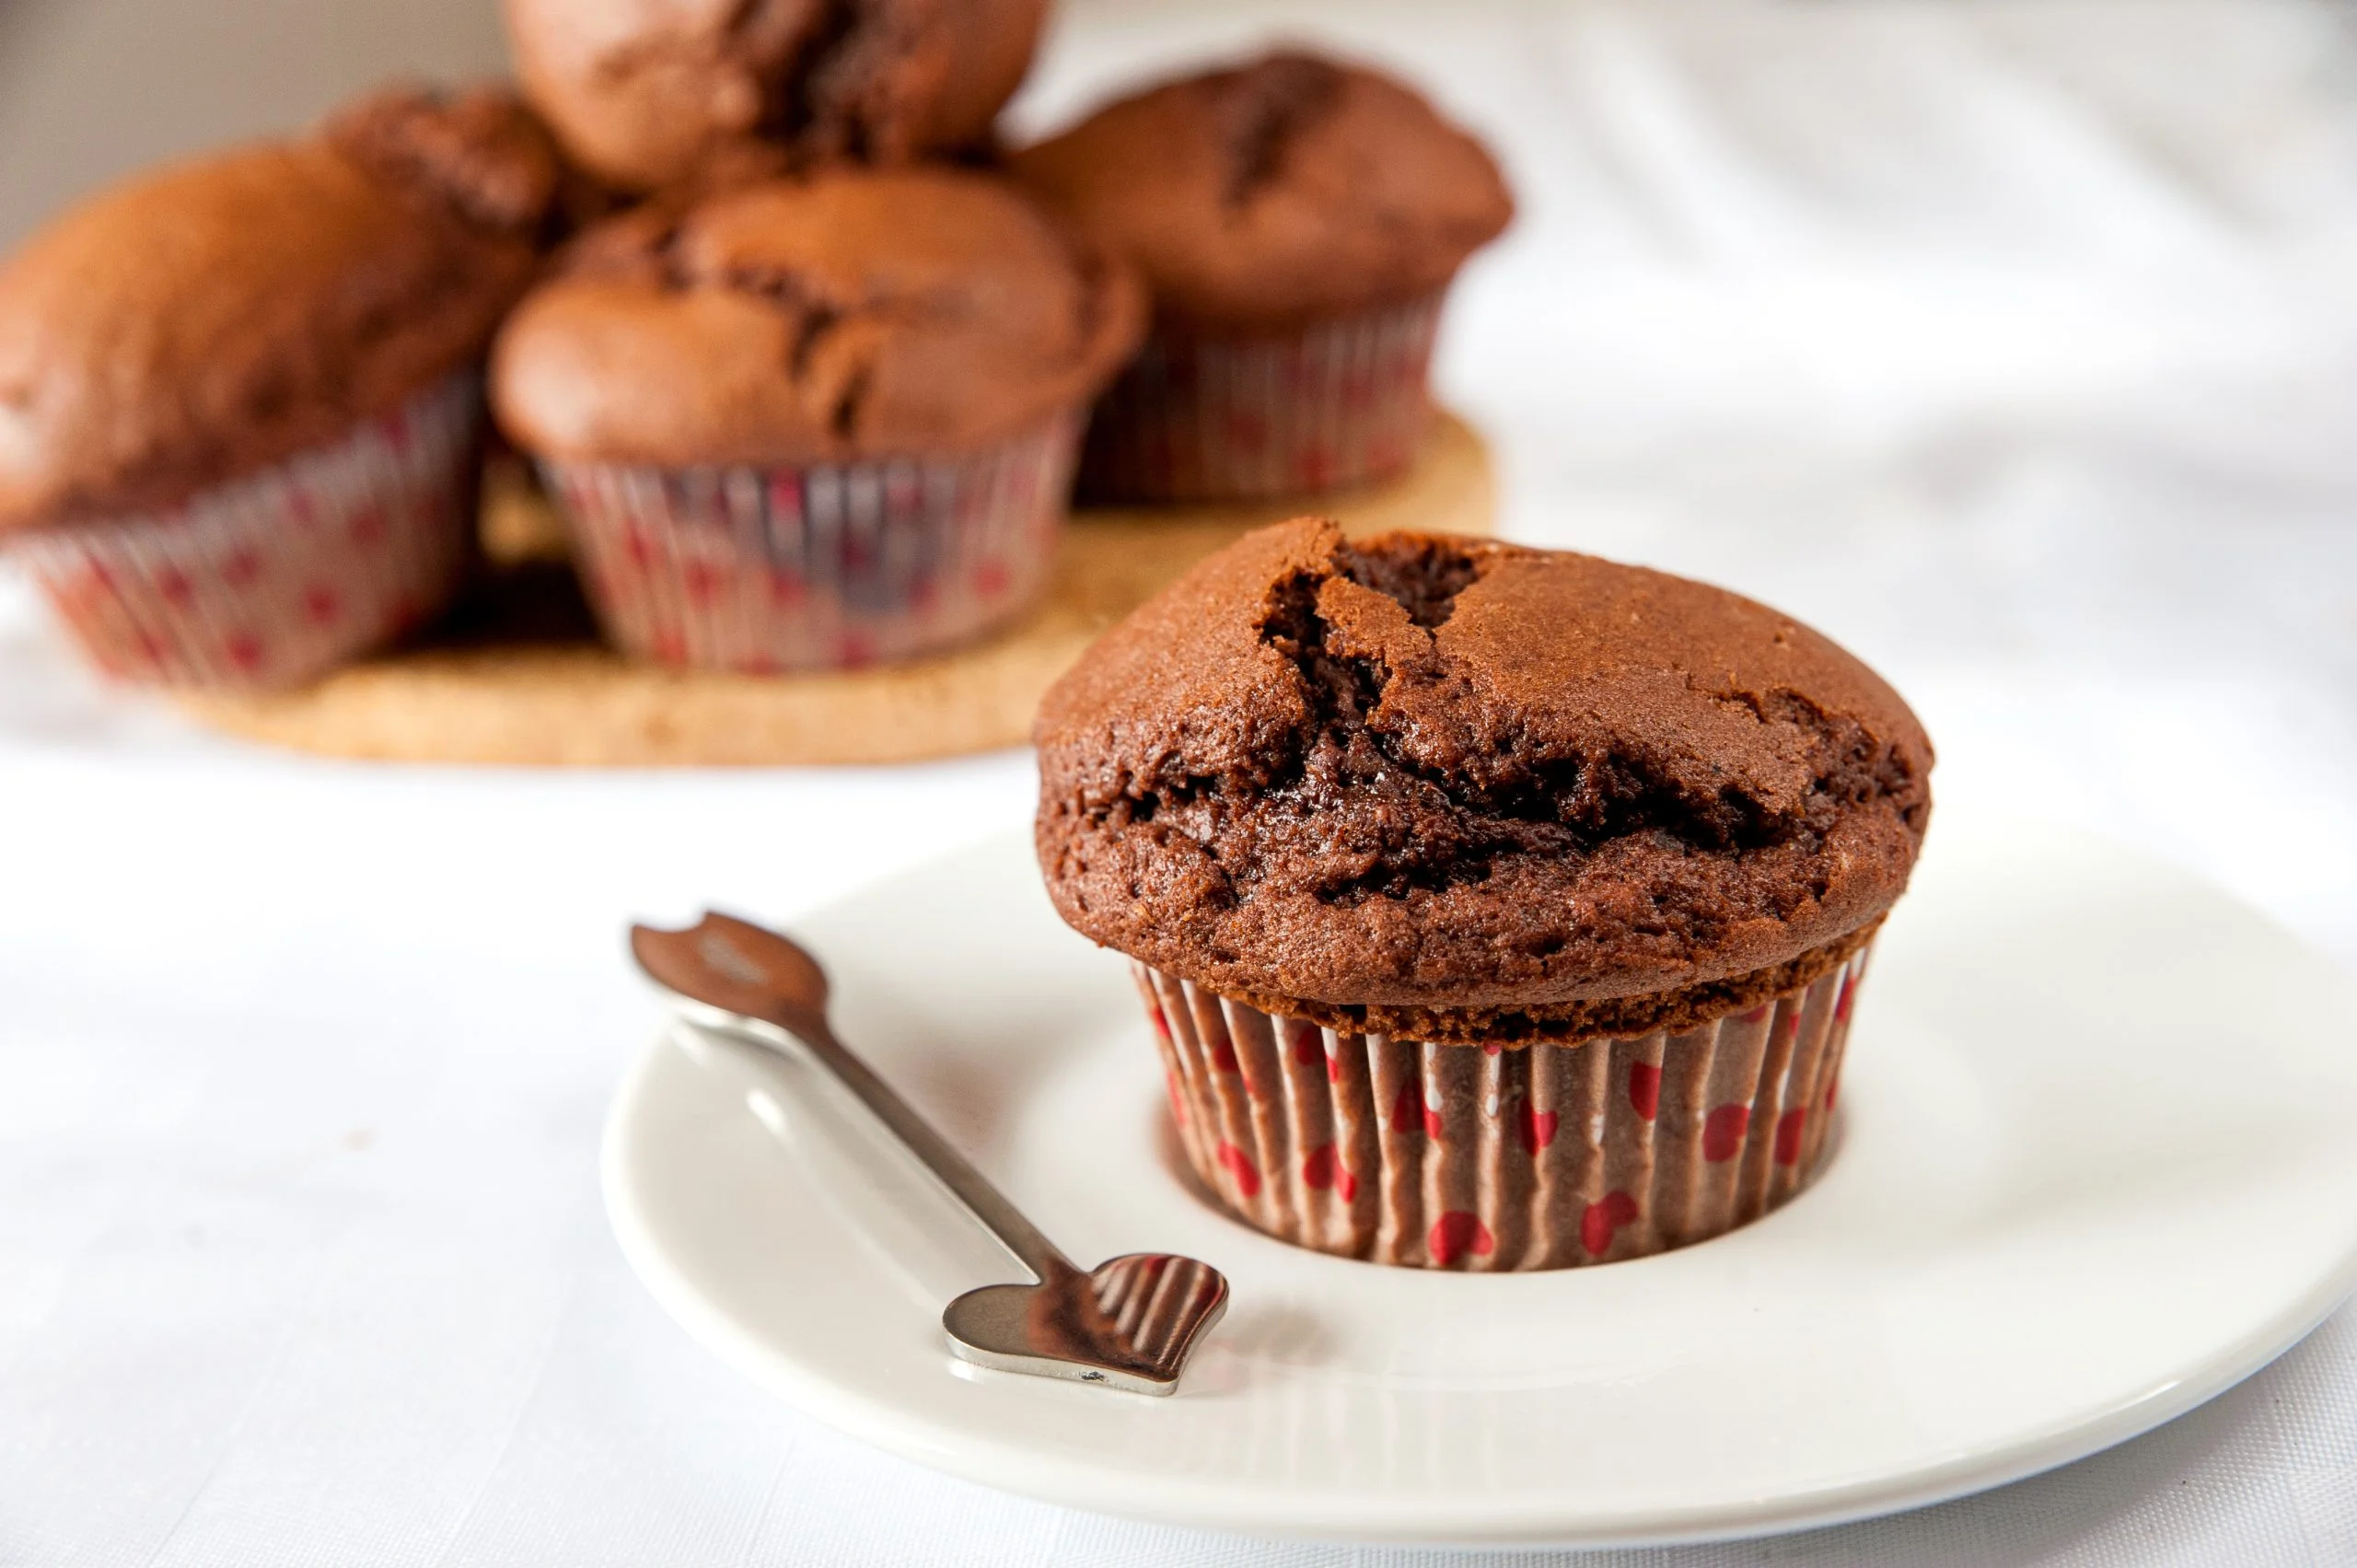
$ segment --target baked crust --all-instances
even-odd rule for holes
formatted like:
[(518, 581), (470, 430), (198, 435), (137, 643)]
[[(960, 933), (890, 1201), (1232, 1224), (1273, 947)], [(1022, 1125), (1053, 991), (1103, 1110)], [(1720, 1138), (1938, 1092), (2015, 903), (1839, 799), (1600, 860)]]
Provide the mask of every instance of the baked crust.
[(1353, 544), (1325, 520), (1303, 519), (1259, 531), (1203, 563), (1102, 638), (1045, 697), (1035, 732), (1040, 749), (1039, 861), (1058, 912), (1081, 933), (1162, 970), (1274, 1010), (1394, 1023), (1409, 1038), (1468, 1035), (1446, 1019), (1479, 1016), (1480, 1038), (1563, 1038), (1666, 1026), (1788, 988), (1859, 940), (1905, 889), (1930, 813), (1931, 746), (1908, 706), (1863, 664), (1815, 632), (1739, 595), (1576, 553), (1433, 535), (1396, 534)]

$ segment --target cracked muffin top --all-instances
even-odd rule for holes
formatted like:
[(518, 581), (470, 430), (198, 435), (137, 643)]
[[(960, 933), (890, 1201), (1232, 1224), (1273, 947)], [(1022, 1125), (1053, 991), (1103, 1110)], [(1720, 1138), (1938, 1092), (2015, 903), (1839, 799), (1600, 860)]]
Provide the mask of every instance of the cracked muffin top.
[(360, 100), (308, 136), (232, 150), (126, 181), (64, 215), (0, 267), (0, 529), (68, 523), (181, 500), (189, 494), (334, 438), (481, 355), (502, 315), (531, 281), (563, 177), (553, 144), (516, 99), (490, 89), (449, 97), (396, 89)]
[(716, 163), (797, 167), (844, 158), (888, 166), (986, 144), (994, 117), (1028, 69), (1047, 0), (506, 0), (507, 28), (524, 89), (582, 166), (623, 191), (647, 192), (696, 178)]
[(1174, 323), (1222, 328), (1273, 328), (1413, 301), (1442, 288), (1472, 251), (1497, 236), (1510, 221), (1514, 203), (1491, 154), (1409, 87), (1377, 72), (1288, 51), (1250, 64), (1163, 84), (1105, 107), (1072, 129), (1013, 156), (1010, 169), (1101, 245), (1132, 258), (1144, 272), (1159, 316)]
[(1854, 952), (1905, 887), (1929, 819), (1932, 749), (1914, 714), (1876, 675), (1823, 636), (1764, 606), (1703, 584), (1584, 555), (1408, 532), (1353, 543), (1330, 522), (1304, 518), (1257, 531), (1204, 562), (1109, 633), (1048, 692), (1035, 726), (1042, 774), (1036, 843), (1050, 892), (1064, 921), (1099, 943), (1234, 997), (1343, 1028), (1440, 1042), (1563, 1040), (1679, 1028), (1788, 991)]
[(493, 401), (503, 425), (521, 447), (557, 459), (655, 464), (789, 463), (969, 450), (1018, 435), (1092, 397), (1134, 349), (1144, 328), (1144, 296), (1131, 271), (1082, 247), (1016, 188), (987, 175), (941, 168), (835, 172), (803, 182), (773, 181), (642, 208), (586, 233), (505, 327), (493, 356)]

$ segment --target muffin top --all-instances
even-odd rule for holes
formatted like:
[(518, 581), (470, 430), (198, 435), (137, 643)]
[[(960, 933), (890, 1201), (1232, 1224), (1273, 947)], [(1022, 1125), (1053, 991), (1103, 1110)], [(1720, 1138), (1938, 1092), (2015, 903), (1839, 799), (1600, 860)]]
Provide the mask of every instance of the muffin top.
[(664, 465), (801, 462), (970, 450), (1023, 432), (1091, 397), (1133, 350), (1144, 330), (1144, 295), (1132, 272), (1085, 249), (1011, 184), (980, 173), (937, 168), (890, 171), (835, 170), (804, 182), (772, 181), (640, 209), (586, 232), (504, 328), (493, 358), (493, 398), (503, 424), (520, 446), (550, 458)]
[(0, 529), (59, 524), (177, 501), (192, 492), (335, 437), (476, 357), (537, 266), (537, 242), (560, 178), (554, 147), (524, 109), (488, 90), (447, 99), (404, 89), (364, 99), (308, 137), (233, 150), (122, 183), (57, 219), (0, 267)]
[(842, 158), (892, 165), (985, 142), (994, 116), (1028, 70), (1047, 0), (506, 0), (507, 27), (524, 89), (584, 168), (625, 191), (649, 191), (691, 180), (714, 162), (804, 164)]
[(1853, 952), (1906, 885), (1929, 815), (1932, 749), (1914, 714), (1878, 677), (1825, 637), (1762, 605), (1706, 585), (1584, 555), (1408, 532), (1353, 543), (1327, 520), (1301, 519), (1257, 531), (1205, 561), (1105, 635), (1048, 693), (1036, 724), (1042, 777), (1036, 844), (1051, 893), (1065, 922), (1098, 942), (1219, 992), (1348, 1028), (1438, 1041), (1569, 1040), (1684, 1028), (1790, 989)]
[(1174, 323), (1228, 329), (1272, 328), (1411, 301), (1443, 288), (1469, 253), (1504, 229), (1514, 204), (1490, 153), (1403, 84), (1372, 71), (1289, 51), (1250, 64), (1167, 83), (1107, 106), (1071, 130), (1015, 155), (1012, 169), (1099, 242), (1133, 259), (1145, 273), (1159, 316)]

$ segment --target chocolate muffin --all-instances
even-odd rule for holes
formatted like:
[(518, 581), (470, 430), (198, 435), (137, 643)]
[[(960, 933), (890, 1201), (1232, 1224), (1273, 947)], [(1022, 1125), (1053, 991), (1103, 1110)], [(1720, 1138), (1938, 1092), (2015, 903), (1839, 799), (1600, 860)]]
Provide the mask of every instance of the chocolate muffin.
[(222, 153), (123, 183), (57, 219), (0, 269), (0, 537), (30, 568), (97, 662), (117, 675), (166, 681), (283, 684), (318, 673), (432, 611), (452, 588), (463, 558), (480, 422), (479, 360), (499, 319), (531, 281), (561, 175), (554, 146), (519, 103), (491, 90), (447, 98), (398, 89), (363, 99), (311, 135)]
[(1876, 926), (1906, 886), (1930, 813), (1931, 745), (1902, 700), (1828, 639), (1763, 606), (1702, 584), (1566, 552), (1408, 533), (1352, 544), (1330, 524), (1307, 518), (1257, 532), (1209, 560), (1106, 635), (1047, 696), (1039, 714), (1039, 854), (1056, 908), (1077, 931), (1132, 957), (1166, 1053), (1183, 1142), (1201, 1178), (1240, 1214), (1276, 1235), (1334, 1252), (1429, 1266), (1535, 1269), (1639, 1255), (1715, 1235), (1789, 1198), (1820, 1159), (1853, 992)]
[(1507, 226), (1513, 203), (1492, 156), (1408, 87), (1379, 73), (1295, 51), (1161, 85), (1102, 108), (1075, 127), (1014, 156), (1011, 168), (1085, 232), (1140, 265), (1154, 297), (1156, 331), (1148, 350), (1099, 408), (1084, 469), (1085, 489), (1128, 499), (1230, 499), (1311, 492), (1377, 478), (1407, 465), (1431, 413), (1425, 378), (1443, 294), (1464, 261)]
[(714, 166), (774, 172), (843, 158), (889, 166), (986, 146), (993, 119), (1029, 67), (1046, 0), (506, 0), (507, 27), (524, 89), (582, 166), (622, 190), (644, 192), (700, 178)]
[(1144, 327), (1144, 294), (1131, 271), (1080, 244), (1016, 187), (986, 174), (934, 167), (894, 171), (836, 170), (802, 182), (771, 181), (650, 206), (587, 232), (504, 329), (494, 357), (493, 401), (517, 445), (537, 456), (573, 523), (593, 601), (622, 647), (662, 661), (759, 672), (910, 656), (978, 634), (1019, 611), (1045, 583), (1086, 403), (1132, 350)]

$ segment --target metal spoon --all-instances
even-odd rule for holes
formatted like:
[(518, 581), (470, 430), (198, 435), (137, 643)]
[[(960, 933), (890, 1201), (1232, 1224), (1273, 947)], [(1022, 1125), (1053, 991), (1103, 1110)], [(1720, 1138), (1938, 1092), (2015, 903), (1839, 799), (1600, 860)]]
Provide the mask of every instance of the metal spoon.
[(633, 925), (630, 946), (640, 969), (678, 1000), (691, 1018), (772, 1050), (791, 1053), (797, 1044), (853, 1092), (926, 1168), (1036, 1277), (1037, 1283), (988, 1285), (956, 1297), (944, 1312), (943, 1322), (952, 1353), (974, 1365), (1158, 1395), (1173, 1393), (1191, 1348), (1225, 1311), (1229, 1290), (1223, 1274), (1199, 1260), (1168, 1254), (1127, 1254), (1084, 1272), (1064, 1256), (1001, 1192), (833, 1034), (825, 1016), (829, 984), (817, 960), (789, 938), (741, 920), (708, 912), (695, 926), (679, 932)]

